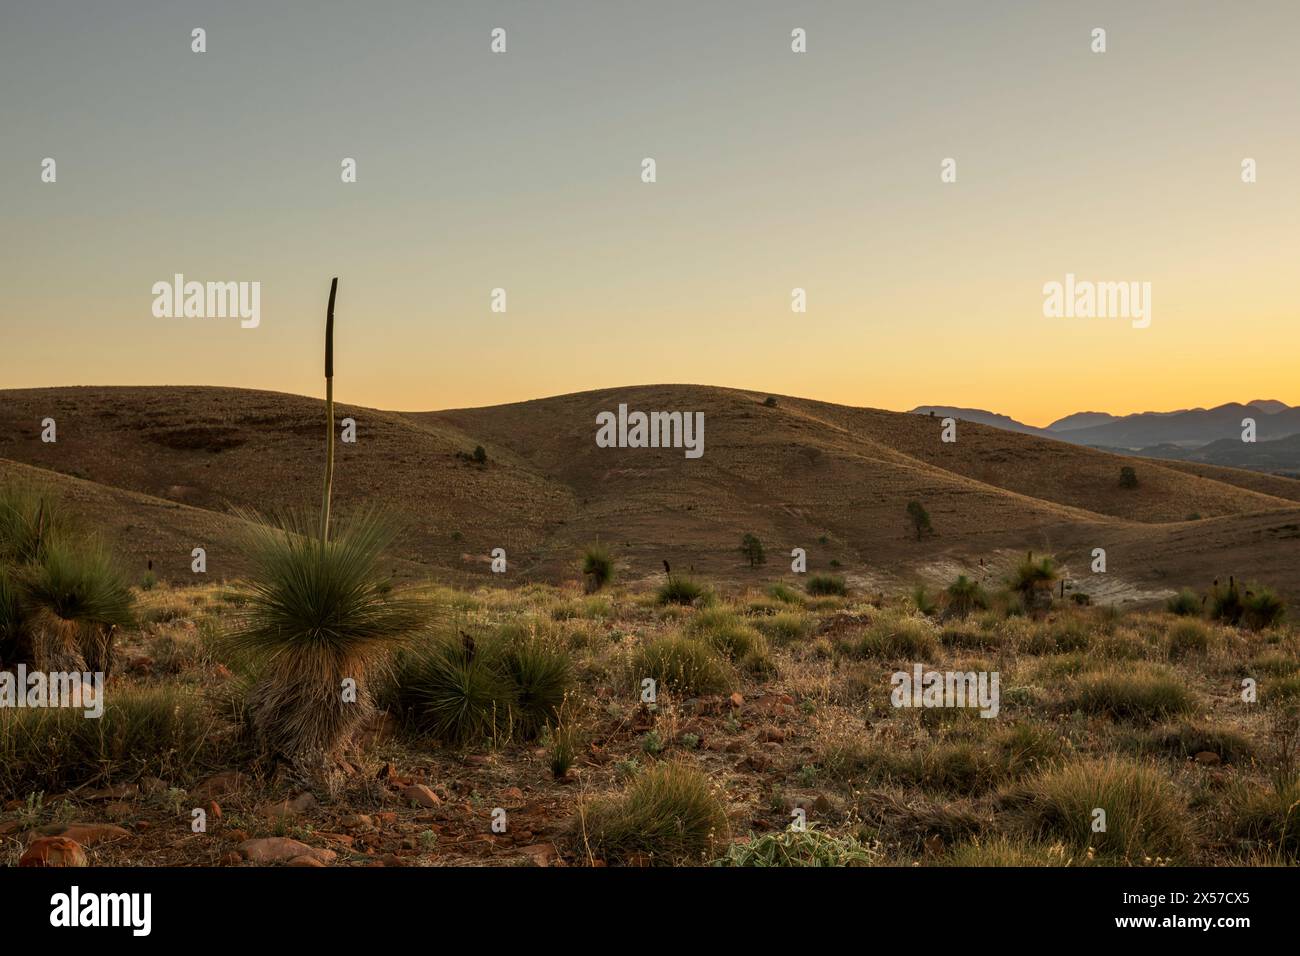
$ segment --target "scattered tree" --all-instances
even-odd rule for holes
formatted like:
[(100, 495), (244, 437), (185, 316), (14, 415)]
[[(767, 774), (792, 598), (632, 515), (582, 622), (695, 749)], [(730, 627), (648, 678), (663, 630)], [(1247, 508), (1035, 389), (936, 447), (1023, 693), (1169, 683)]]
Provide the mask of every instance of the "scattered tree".
[(933, 533), (933, 529), (930, 517), (927, 511), (919, 501), (913, 500), (907, 504), (906, 511), (909, 520), (916, 532), (917, 540), (921, 540), (924, 536)]
[(1122, 488), (1130, 489), (1138, 487), (1138, 480), (1135, 469), (1130, 466), (1122, 466), (1120, 472), (1119, 486)]
[(743, 536), (740, 549), (749, 562), (750, 567), (765, 563), (766, 559), (763, 545), (758, 537), (752, 533), (747, 533)]

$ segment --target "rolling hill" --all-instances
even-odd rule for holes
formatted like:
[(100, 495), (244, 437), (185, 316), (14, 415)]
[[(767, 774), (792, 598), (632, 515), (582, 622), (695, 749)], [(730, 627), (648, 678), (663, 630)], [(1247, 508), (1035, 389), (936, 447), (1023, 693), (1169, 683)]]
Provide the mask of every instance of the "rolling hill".
[[(1141, 460), (1138, 489), (1119, 488), (1119, 468), (1134, 459), (1064, 442), (962, 421), (956, 444), (941, 443), (937, 419), (781, 396), (770, 408), (761, 393), (701, 386), (661, 385), (600, 390), (483, 408), (407, 414), (340, 405), (337, 419), (354, 418), (358, 441), (338, 444), (335, 507), (339, 512), (378, 501), (400, 514), (407, 528), (392, 561), (401, 576), (427, 575), (458, 583), (574, 579), (581, 545), (599, 539), (613, 550), (627, 579), (653, 578), (664, 560), (725, 582), (760, 582), (788, 573), (790, 548), (806, 548), (811, 571), (838, 569), (860, 586), (877, 587), (918, 578), (946, 583), (958, 569), (989, 570), (1026, 550), (1057, 553), (1086, 591), (1139, 598), (1232, 572), (1294, 593), (1300, 574), (1295, 538), (1300, 527), (1300, 482), (1203, 465)], [(0, 476), (50, 483), (111, 540), (135, 569), (149, 559), (163, 578), (187, 579), (191, 548), (205, 546), (214, 578), (244, 572), (233, 505), (273, 511), (318, 501), (324, 426), (321, 400), (285, 394), (205, 387), (0, 390)], [(596, 415), (624, 403), (632, 410), (704, 412), (704, 456), (689, 460), (680, 448), (601, 448), (595, 443)], [(747, 530), (767, 543), (770, 565), (750, 573), (737, 548)], [(923, 501), (937, 534), (919, 542), (905, 521), (905, 505)], [(1094, 547), (1108, 549), (1108, 575), (1086, 575)], [(487, 564), (492, 548), (506, 548), (510, 570), (494, 577)], [(39, 424), (47, 415), (57, 421), (57, 443), (42, 443)], [(480, 444), (488, 455), (481, 465), (470, 454)]]

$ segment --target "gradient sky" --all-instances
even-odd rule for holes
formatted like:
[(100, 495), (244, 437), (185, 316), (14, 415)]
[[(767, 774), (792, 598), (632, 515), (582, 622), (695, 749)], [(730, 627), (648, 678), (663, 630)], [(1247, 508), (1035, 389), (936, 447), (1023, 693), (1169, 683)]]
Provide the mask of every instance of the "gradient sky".
[[(5, 252), (0, 257), (0, 387), (106, 384), (211, 384), (322, 394), (320, 333), (330, 276), (340, 276), (336, 397), (345, 402), (406, 410), (492, 404), (598, 387), (655, 382), (703, 382), (896, 410), (933, 402), (989, 408), (1037, 425), (1080, 409), (1128, 413), (1271, 397), (1300, 405), (1300, 178), (1300, 3), (1284, 2), (1001, 3), (723, 2), (73, 2), (6, 3), (0, 15), (0, 187)], [(179, 272), (190, 279), (262, 282), (262, 326), (244, 331), (235, 320), (154, 318), (150, 286)], [(1152, 282), (1153, 324), (1140, 331), (1121, 320), (1044, 318), (1041, 286), (1065, 277)], [(510, 52), (490, 54), (489, 31), (506, 27)], [(790, 53), (790, 29), (808, 30), (808, 54)], [(808, 289), (808, 314), (789, 311), (793, 286)], [(958, 183), (940, 183), (939, 161), (957, 158)], [(488, 310), (495, 286), (509, 290), (508, 314)], [(341, 158), (358, 160), (358, 183), (340, 183)], [(1094, 26), (1108, 29), (1108, 53), (1089, 52)], [(207, 29), (208, 53), (190, 53), (190, 30)], [(658, 183), (639, 181), (644, 156), (658, 160)], [(1259, 182), (1240, 182), (1242, 158), (1258, 160)], [(56, 158), (58, 183), (40, 183), (40, 162)]]

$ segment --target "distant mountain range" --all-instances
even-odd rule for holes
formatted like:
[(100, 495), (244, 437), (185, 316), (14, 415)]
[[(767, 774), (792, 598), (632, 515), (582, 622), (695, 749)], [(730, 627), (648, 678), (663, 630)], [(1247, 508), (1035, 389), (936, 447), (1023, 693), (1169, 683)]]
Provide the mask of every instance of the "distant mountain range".
[[(1230, 403), (1208, 409), (1198, 408), (1166, 412), (1146, 412), (1122, 416), (1090, 411), (1071, 414), (1043, 428), (1027, 425), (1007, 416), (984, 410), (943, 406), (920, 406), (912, 412), (971, 421), (1007, 430), (1132, 455), (1208, 463), (1277, 473), (1300, 473), (1300, 408), (1274, 399), (1256, 399), (1244, 404)], [(1243, 420), (1253, 418), (1256, 428), (1256, 442), (1242, 442)]]

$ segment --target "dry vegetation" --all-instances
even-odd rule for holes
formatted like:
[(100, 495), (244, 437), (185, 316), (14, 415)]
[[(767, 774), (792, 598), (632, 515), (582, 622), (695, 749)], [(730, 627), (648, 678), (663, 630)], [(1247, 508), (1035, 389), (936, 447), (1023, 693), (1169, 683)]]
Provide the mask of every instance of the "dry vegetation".
[[(425, 624), (399, 647), (375, 650), (367, 688), (376, 709), (311, 784), (260, 746), (249, 702), (268, 665), (225, 638), (247, 607), (246, 587), (157, 587), (135, 592), (136, 624), (119, 632), (105, 716), (97, 722), (69, 712), (0, 710), (0, 859), (15, 864), (35, 834), (67, 832), (100, 864), (245, 865), (263, 855), (299, 865), (642, 865), (716, 862), (721, 865), (1265, 865), (1294, 863), (1299, 852), (1300, 637), (1284, 623), (1253, 629), (1168, 612), (1058, 606), (1029, 617), (1012, 589), (986, 595), (983, 610), (941, 595), (927, 617), (908, 599), (859, 594), (816, 596), (791, 579), (763, 589), (721, 591), (706, 585), (689, 605), (641, 588), (542, 585), (469, 591), (427, 585), (401, 595), (424, 607)], [(989, 720), (968, 709), (901, 710), (890, 706), (890, 675), (919, 661), (931, 669), (999, 671), (1001, 713)], [(1258, 680), (1259, 703), (1241, 701), (1244, 677)], [(655, 705), (641, 701), (643, 678), (659, 681)], [(207, 833), (191, 832), (193, 809), (207, 811)], [(1106, 832), (1090, 828), (1097, 807), (1107, 811)], [(788, 829), (797, 810), (807, 815), (807, 833)], [(505, 810), (505, 832), (491, 828), (497, 808)]]

